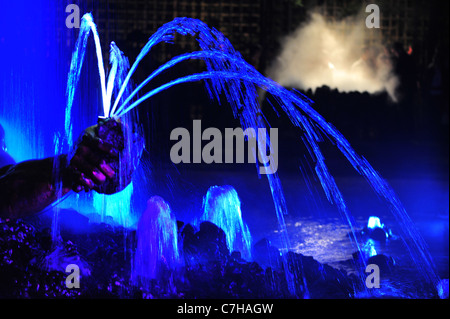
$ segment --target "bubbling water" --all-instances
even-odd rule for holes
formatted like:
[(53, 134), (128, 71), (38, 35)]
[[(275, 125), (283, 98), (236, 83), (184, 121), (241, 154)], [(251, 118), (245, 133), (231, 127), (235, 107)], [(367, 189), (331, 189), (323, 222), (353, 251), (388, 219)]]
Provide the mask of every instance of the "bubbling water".
[(232, 186), (227, 185), (223, 186), (213, 186), (209, 188), (203, 202), (203, 214), (201, 219), (204, 221), (209, 221), (215, 224), (223, 230), (226, 235), (228, 248), (232, 251), (239, 251), (244, 259), (251, 260), (252, 238), (247, 225), (243, 220), (241, 210), (241, 205), (240, 200), (236, 191)]
[[(299, 92), (287, 90), (277, 83), (263, 76), (247, 63), (220, 32), (195, 19), (185, 18), (177, 18), (171, 22), (165, 24), (152, 35), (121, 83), (112, 108), (109, 93), (113, 89), (102, 86), (104, 115), (115, 118), (122, 117), (143, 102), (156, 94), (179, 84), (197, 81), (205, 81), (211, 97), (219, 100), (219, 95), (224, 94), (233, 111), (234, 116), (239, 119), (243, 130), (250, 128), (266, 128), (266, 123), (258, 102), (257, 87), (261, 87), (275, 98), (279, 107), (284, 111), (293, 125), (300, 128), (304, 134), (302, 138), (308, 149), (311, 161), (315, 163), (315, 171), (328, 200), (335, 205), (351, 228), (351, 238), (357, 250), (361, 251), (355, 233), (358, 226), (348, 208), (341, 192), (326, 164), (326, 160), (320, 148), (321, 138), (319, 131), (334, 143), (358, 173), (363, 176), (379, 197), (385, 201), (400, 227), (403, 242), (419, 272), (436, 287), (439, 280), (425, 243), (397, 196), (387, 183), (372, 167), (366, 159), (356, 153), (342, 134), (311, 107), (313, 102)], [(203, 51), (191, 53), (176, 57), (159, 68), (131, 93), (127, 93), (131, 77), (140, 62), (154, 45), (163, 42), (172, 42), (175, 33), (194, 36)], [(164, 84), (150, 91), (128, 106), (133, 96), (161, 72), (186, 59), (200, 59), (206, 62), (207, 71), (183, 77)], [(287, 209), (280, 179), (276, 173), (266, 174), (278, 220), (282, 249), (286, 250), (290, 247), (284, 219)], [(308, 296), (306, 285), (298, 290), (288, 269), (286, 258), (283, 258), (284, 268), (289, 289), (295, 296)], [(81, 66), (75, 55), (72, 61), (75, 66), (70, 70), (74, 75), (70, 85), (76, 84)], [(84, 23), (93, 30), (96, 43), (97, 57), (102, 57), (99, 53), (98, 36), (92, 22), (92, 17), (87, 16)], [(271, 147), (270, 138), (258, 139), (258, 150), (262, 152)], [(116, 68), (113, 64), (111, 76), (122, 69), (119, 63)], [(81, 36), (79, 40), (85, 47), (86, 35), (80, 31)], [(100, 77), (104, 77), (103, 65), (99, 60)], [(68, 89), (70, 99), (75, 89)], [(168, 211), (163, 208), (158, 211)]]
[(147, 207), (139, 221), (137, 229), (137, 245), (134, 260), (134, 265), (132, 275), (132, 281), (136, 284), (150, 289), (150, 283), (152, 279), (156, 279), (165, 282), (169, 281), (169, 286), (172, 279), (173, 272), (180, 263), (180, 256), (178, 248), (177, 225), (176, 219), (167, 203), (160, 196), (152, 196), (147, 203)]

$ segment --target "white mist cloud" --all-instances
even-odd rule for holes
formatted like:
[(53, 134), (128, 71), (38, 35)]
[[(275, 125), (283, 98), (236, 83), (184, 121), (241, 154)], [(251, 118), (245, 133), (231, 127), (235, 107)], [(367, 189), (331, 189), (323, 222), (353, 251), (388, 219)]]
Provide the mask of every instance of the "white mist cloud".
[[(396, 102), (395, 91), (398, 81), (396, 77), (391, 74), (392, 66), (385, 53), (379, 29), (368, 29), (365, 25), (365, 15), (361, 14), (336, 22), (328, 22), (319, 14), (313, 13), (307, 23), (302, 25), (292, 34), (283, 41), (281, 53), (267, 70), (268, 76), (284, 86), (289, 86), (304, 89), (315, 89), (324, 85), (337, 89), (342, 92), (356, 91), (374, 93), (382, 91), (387, 91), (392, 99)], [(370, 47), (365, 47), (365, 42), (371, 36), (373, 40)]]

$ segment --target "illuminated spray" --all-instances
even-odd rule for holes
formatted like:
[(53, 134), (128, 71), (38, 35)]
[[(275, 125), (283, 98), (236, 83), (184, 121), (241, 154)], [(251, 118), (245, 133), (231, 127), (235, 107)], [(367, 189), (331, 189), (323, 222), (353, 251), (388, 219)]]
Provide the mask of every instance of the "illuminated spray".
[(251, 260), (252, 239), (247, 225), (244, 221), (242, 216), (240, 200), (236, 191), (233, 187), (229, 185), (223, 186), (213, 186), (209, 188), (203, 202), (203, 214), (201, 220), (212, 222), (222, 229), (226, 235), (227, 245), (230, 251), (240, 251), (243, 258), (247, 260)]
[(171, 275), (167, 278), (168, 272), (175, 270), (177, 266), (181, 265), (181, 261), (178, 246), (176, 219), (169, 206), (160, 196), (153, 196), (148, 200), (146, 209), (140, 219), (137, 229), (137, 247), (133, 262), (132, 281), (136, 284), (140, 284), (147, 288), (151, 286), (151, 279), (159, 279), (166, 282), (172, 280)]
[[(289, 91), (276, 82), (263, 76), (247, 63), (220, 32), (209, 28), (199, 20), (187, 18), (177, 18), (171, 22), (165, 24), (154, 33), (142, 50), (122, 82), (114, 103), (111, 108), (105, 79), (100, 81), (104, 84), (102, 90), (104, 116), (116, 120), (125, 116), (134, 108), (147, 99), (162, 91), (179, 84), (204, 80), (211, 96), (218, 99), (220, 94), (225, 95), (233, 111), (234, 116), (240, 120), (242, 129), (267, 127), (259, 108), (256, 88), (261, 87), (276, 99), (280, 108), (287, 114), (292, 124), (302, 129), (305, 135), (303, 140), (308, 148), (310, 157), (315, 164), (315, 171), (330, 202), (336, 205), (351, 228), (352, 239), (358, 251), (361, 251), (355, 236), (356, 224), (333, 177), (329, 171), (319, 146), (322, 140), (317, 133), (318, 129), (329, 138), (343, 154), (358, 173), (364, 177), (381, 199), (385, 200), (401, 229), (404, 243), (419, 271), (427, 279), (436, 285), (439, 280), (424, 241), (416, 229), (398, 198), (388, 184), (371, 166), (365, 159), (357, 154), (340, 132), (311, 107), (312, 101), (295, 90)], [(127, 93), (129, 81), (138, 64), (154, 45), (163, 42), (172, 42), (175, 33), (194, 36), (198, 42), (202, 51), (189, 53), (175, 57), (155, 70), (151, 75), (132, 92)], [(151, 90), (135, 101), (131, 100), (141, 88), (163, 71), (186, 59), (200, 59), (206, 62), (207, 71), (190, 75), (176, 79)], [(286, 251), (290, 247), (284, 220), (287, 209), (280, 180), (278, 174), (266, 174), (270, 188), (279, 225), (282, 249)], [(300, 297), (308, 297), (306, 283), (300, 287), (294, 285), (293, 275), (286, 270), (286, 280), (291, 293)], [(77, 84), (81, 62), (72, 60), (74, 67), (70, 70), (74, 77), (69, 79), (71, 84)], [(96, 31), (91, 22), (92, 18), (89, 14), (82, 17), (82, 25), (89, 26), (94, 32), (94, 39), (97, 43)], [(271, 147), (269, 138), (258, 140), (258, 153)], [(83, 43), (85, 48), (86, 34), (80, 27), (80, 37), (76, 47)], [(74, 89), (68, 87), (68, 110), (71, 106)], [(103, 65), (99, 60), (99, 71), (101, 79), (105, 78)], [(284, 269), (289, 269), (287, 258), (283, 258)], [(72, 133), (66, 116), (67, 133)], [(97, 58), (101, 56), (97, 50)], [(121, 70), (120, 63), (117, 70)]]

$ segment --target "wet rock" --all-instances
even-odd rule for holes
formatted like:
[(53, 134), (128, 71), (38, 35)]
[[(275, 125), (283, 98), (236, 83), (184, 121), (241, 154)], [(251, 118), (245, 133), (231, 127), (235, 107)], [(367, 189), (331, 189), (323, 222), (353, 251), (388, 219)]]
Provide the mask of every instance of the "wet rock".
[(195, 228), (190, 224), (186, 224), (182, 229), (179, 237), (181, 241), (182, 245), (180, 245), (182, 248), (186, 256), (192, 256), (197, 254), (197, 244), (196, 246), (197, 239), (195, 235)]
[(280, 251), (276, 247), (272, 246), (270, 241), (264, 237), (256, 243), (253, 247), (253, 259), (257, 262), (264, 266), (279, 269), (282, 264)]
[(242, 258), (241, 253), (240, 251), (233, 251), (230, 256), (232, 260), (233, 260), (240, 263), (245, 263), (246, 261), (246, 260)]
[(33, 227), (24, 223), (22, 220), (17, 220), (0, 223), (0, 267), (2, 270), (0, 273), (0, 297), (9, 298), (41, 298), (45, 297), (60, 298), (72, 298), (80, 295), (80, 291), (75, 291), (68, 289), (65, 285), (65, 280), (67, 276), (64, 272), (59, 272), (47, 271), (38, 267), (38, 261), (45, 252), (43, 248), (40, 244), (39, 239), (46, 238), (46, 234), (41, 234)]
[(194, 238), (194, 235), (196, 231), (193, 225), (189, 224), (185, 224), (181, 230), (181, 237), (184, 239), (190, 239)]
[(201, 254), (208, 259), (214, 259), (218, 260), (227, 258), (229, 256), (229, 252), (226, 240), (226, 236), (223, 230), (211, 222), (205, 221), (200, 224), (200, 230), (195, 234), (196, 240), (197, 251)]
[(368, 232), (368, 236), (372, 239), (381, 242), (386, 242), (388, 235), (384, 229), (379, 227), (375, 227), (377, 228), (370, 229)]
[(81, 276), (87, 276), (91, 274), (90, 268), (86, 261), (81, 257), (76, 246), (72, 242), (68, 241), (64, 245), (57, 247), (57, 248), (41, 258), (39, 265), (41, 268), (47, 271), (57, 271), (65, 273), (67, 265), (75, 265), (79, 268)]
[[(130, 261), (136, 247), (135, 234), (120, 227), (111, 227), (105, 224), (90, 224), (89, 229), (85, 234), (64, 234), (61, 239), (63, 253), (53, 254), (58, 265), (63, 261), (85, 261), (92, 275), (82, 277), (79, 289), (68, 289), (65, 285), (66, 273), (59, 268), (45, 269), (39, 267), (39, 257), (53, 255), (49, 229), (42, 228), (38, 230), (21, 221), (0, 223), (0, 268), (0, 297), (9, 298), (197, 298), (293, 298), (301, 297), (320, 298), (348, 298), (352, 296), (355, 280), (347, 276), (345, 272), (320, 263), (311, 257), (291, 252), (286, 254), (286, 265), (279, 255), (279, 251), (266, 239), (256, 243), (254, 249), (265, 258), (273, 258), (279, 263), (279, 267), (270, 267), (256, 261), (250, 263), (242, 258), (239, 251), (228, 252), (225, 234), (220, 228), (209, 222), (201, 223), (199, 230), (187, 223), (179, 229), (179, 236), (183, 250), (182, 254), (186, 261), (184, 266), (170, 278), (175, 289), (169, 291), (164, 289), (165, 283), (154, 279), (149, 288), (132, 285), (130, 278), (131, 272)], [(296, 296), (290, 291), (284, 270), (285, 265), (294, 282)]]
[(335, 298), (340, 299), (345, 298), (349, 298), (353, 291), (353, 283), (344, 271), (336, 269), (328, 265), (320, 263), (311, 256), (306, 256), (288, 251), (286, 259), (287, 258), (289, 270), (294, 275), (297, 294), (303, 294), (303, 296), (316, 299), (329, 298)]
[(183, 230), (184, 225), (184, 222), (177, 220), (177, 229), (179, 232), (182, 228)]

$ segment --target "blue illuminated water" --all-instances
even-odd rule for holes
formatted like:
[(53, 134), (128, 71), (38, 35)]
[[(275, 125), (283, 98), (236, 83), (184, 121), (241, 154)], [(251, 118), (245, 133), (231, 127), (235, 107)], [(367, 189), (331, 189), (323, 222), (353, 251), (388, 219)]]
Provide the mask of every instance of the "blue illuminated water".
[(377, 227), (382, 228), (381, 222), (379, 217), (375, 216), (372, 216), (368, 219), (367, 226), (369, 229), (373, 229)]
[[(300, 127), (305, 133), (303, 140), (308, 148), (311, 159), (315, 164), (315, 172), (329, 201), (336, 205), (350, 227), (354, 244), (359, 251), (361, 250), (355, 235), (356, 223), (348, 208), (341, 192), (329, 171), (319, 145), (323, 141), (318, 132), (327, 136), (343, 154), (359, 174), (363, 176), (372, 188), (386, 203), (400, 227), (405, 246), (417, 267), (418, 272), (423, 275), (435, 286), (439, 281), (425, 243), (398, 198), (388, 184), (372, 167), (367, 160), (356, 153), (342, 134), (311, 107), (312, 101), (296, 91), (289, 91), (259, 73), (242, 59), (239, 53), (236, 53), (230, 43), (216, 29), (210, 29), (202, 22), (194, 19), (178, 18), (160, 28), (151, 38), (142, 51), (132, 69), (155, 44), (161, 41), (171, 41), (173, 32), (194, 35), (198, 32), (197, 39), (201, 48), (213, 54), (203, 56), (198, 53), (175, 58), (148, 77), (147, 82), (162, 70), (188, 58), (201, 58), (206, 62), (208, 71), (176, 79), (148, 92), (127, 108), (123, 105), (117, 108), (117, 116), (124, 114), (152, 96), (175, 85), (195, 81), (206, 80), (212, 96), (218, 97), (220, 93), (224, 93), (233, 110), (234, 115), (240, 119), (243, 129), (250, 128), (265, 127), (261, 120), (257, 99), (256, 86), (261, 87), (274, 96), (282, 110), (287, 114), (293, 125)], [(281, 233), (287, 233), (283, 216), (287, 211), (280, 181), (276, 174), (267, 174), (267, 178), (270, 186), (278, 218)], [(288, 247), (288, 240), (286, 236), (283, 247)], [(268, 148), (271, 142), (267, 138)]]
[[(169, 206), (160, 196), (153, 196), (148, 200), (146, 209), (140, 218), (137, 228), (137, 244), (134, 259), (132, 274), (132, 281), (137, 285), (142, 285), (143, 287), (150, 288), (151, 280), (156, 279), (161, 280), (161, 282), (170, 285), (171, 280), (173, 280), (173, 272), (177, 267), (181, 265), (181, 261), (178, 246), (177, 224), (176, 219)], [(174, 287), (165, 287), (169, 289)]]
[[(130, 69), (126, 59), (115, 45), (111, 44), (110, 60), (111, 66), (108, 78), (104, 68), (98, 34), (90, 14), (83, 16), (78, 40), (73, 55), (67, 83), (65, 117), (63, 142), (64, 146), (57, 149), (68, 150), (73, 146), (74, 131), (73, 124), (75, 119), (73, 107), (76, 89), (79, 81), (88, 38), (91, 31), (94, 37), (100, 79), (103, 113), (99, 116), (119, 117), (132, 124), (135, 119), (129, 120), (131, 110), (147, 99), (175, 85), (197, 81), (205, 81), (210, 95), (218, 100), (222, 93), (226, 96), (235, 117), (240, 119), (242, 129), (265, 127), (264, 115), (261, 113), (256, 88), (263, 88), (277, 100), (277, 106), (283, 110), (294, 126), (300, 127), (305, 134), (301, 137), (308, 149), (310, 158), (327, 199), (336, 206), (350, 229), (350, 236), (356, 250), (361, 251), (355, 233), (358, 226), (326, 164), (326, 160), (320, 148), (324, 136), (334, 143), (357, 172), (364, 178), (378, 196), (385, 201), (386, 206), (399, 226), (399, 234), (414, 264), (416, 271), (435, 286), (439, 280), (425, 242), (411, 220), (402, 204), (390, 186), (372, 167), (365, 158), (358, 155), (338, 130), (312, 108), (313, 102), (298, 92), (288, 90), (262, 75), (246, 62), (221, 33), (198, 20), (186, 18), (178, 18), (162, 26), (149, 40)], [(155, 71), (131, 93), (131, 78), (139, 63), (150, 51), (152, 47), (162, 42), (173, 42), (175, 33), (195, 36), (202, 51), (185, 54), (174, 58)], [(110, 213), (124, 224), (132, 224), (130, 200), (133, 186), (113, 196), (101, 195), (76, 195), (61, 204), (72, 206), (73, 202), (85, 212), (95, 211), (101, 214)], [(15, 143), (7, 143), (16, 146), (21, 134), (26, 134), (25, 142), (32, 137), (37, 143), (29, 148), (34, 151), (21, 156), (16, 156), (16, 160), (42, 157), (43, 140), (35, 114), (25, 112), (27, 106), (21, 105), (21, 111), (10, 118), (3, 117), (5, 127), (22, 128), (14, 137)], [(163, 71), (187, 59), (200, 59), (206, 62), (207, 71), (176, 79), (144, 94), (134, 102), (132, 100), (143, 87)], [(288, 212), (281, 181), (277, 174), (266, 174), (278, 222), (278, 230), (281, 248), (285, 250), (290, 247), (285, 220), (285, 216)], [(149, 227), (160, 227), (159, 236), (170, 236), (173, 230), (171, 224), (170, 209), (163, 205), (162, 199), (154, 199), (143, 216), (151, 216), (141, 220), (146, 225), (152, 225), (150, 217), (165, 216), (165, 219)], [(304, 297), (308, 295), (306, 287), (297, 292), (289, 273), (286, 272), (287, 282), (292, 293)], [(148, 241), (145, 245), (141, 242), (138, 251), (150, 250)], [(266, 138), (267, 145), (257, 147), (261, 151), (270, 146), (270, 139)], [(46, 71), (34, 66), (39, 74)], [(14, 100), (9, 103), (14, 106), (20, 101)], [(88, 203), (79, 203), (83, 197)], [(141, 233), (150, 238), (144, 229)], [(35, 124), (26, 126), (26, 122)], [(120, 203), (120, 208), (113, 203)], [(150, 276), (157, 276), (154, 271)], [(109, 199), (113, 205), (108, 206)]]
[(16, 162), (54, 155), (53, 139), (56, 132), (64, 132), (64, 104), (65, 80), (68, 70), (60, 62), (66, 59), (57, 41), (56, 21), (51, 19), (43, 8), (45, 2), (40, 0), (25, 3), (13, 1), (9, 2), (2, 2), (2, 9), (0, 13), (0, 122), (5, 130), (8, 152)]
[[(128, 60), (113, 41), (110, 45), (110, 71), (106, 73), (104, 65), (99, 35), (91, 14), (85, 14), (82, 18), (78, 37), (72, 57), (70, 68), (67, 80), (65, 116), (65, 139), (64, 150), (70, 153), (74, 150), (73, 117), (73, 106), (76, 90), (79, 83), (89, 35), (92, 33), (94, 39), (102, 100), (102, 113), (99, 117), (106, 117), (110, 112), (111, 101), (114, 94), (118, 92), (119, 88), (128, 95), (131, 89), (131, 83), (124, 83), (129, 67)], [(102, 223), (109, 217), (113, 219), (114, 223), (128, 227), (132, 227), (136, 222), (133, 213), (131, 198), (133, 194), (133, 182), (120, 192), (110, 195), (101, 194), (94, 192), (89, 195), (77, 194), (65, 201), (60, 205), (67, 208), (84, 207), (81, 211), (98, 214)], [(131, 113), (121, 119), (127, 140), (125, 152), (129, 154), (135, 152), (139, 145), (132, 141), (132, 131), (136, 130), (137, 119)], [(124, 183), (125, 170), (120, 170), (119, 174), (120, 184)]]
[(251, 260), (252, 240), (250, 232), (247, 225), (243, 219), (241, 209), (241, 202), (235, 189), (232, 186), (226, 185), (224, 186), (213, 186), (208, 189), (203, 201), (203, 214), (201, 218), (202, 221), (209, 221), (220, 227), (226, 234), (228, 248), (232, 251), (240, 251), (243, 259)]

